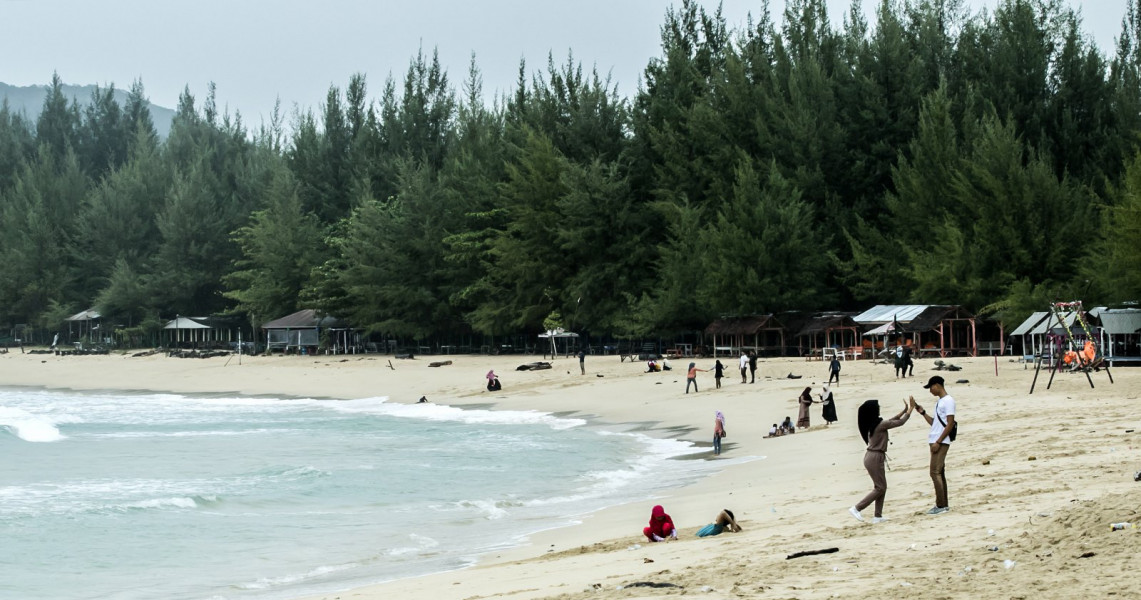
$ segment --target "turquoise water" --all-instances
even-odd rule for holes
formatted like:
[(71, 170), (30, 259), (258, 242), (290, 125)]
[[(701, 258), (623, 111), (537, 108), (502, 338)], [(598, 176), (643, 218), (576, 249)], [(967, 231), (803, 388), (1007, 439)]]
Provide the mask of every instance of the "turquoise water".
[(520, 543), (528, 533), (575, 523), (577, 517), (606, 506), (649, 497), (666, 485), (682, 485), (709, 472), (707, 462), (669, 460), (695, 450), (685, 443), (602, 429), (578, 420), (536, 412), (464, 410), (443, 406), (389, 404), (382, 397), (349, 401), (237, 397), (193, 397), (167, 394), (79, 393), (0, 388), (0, 599), (111, 599), (290, 598), (467, 566), (480, 554)]

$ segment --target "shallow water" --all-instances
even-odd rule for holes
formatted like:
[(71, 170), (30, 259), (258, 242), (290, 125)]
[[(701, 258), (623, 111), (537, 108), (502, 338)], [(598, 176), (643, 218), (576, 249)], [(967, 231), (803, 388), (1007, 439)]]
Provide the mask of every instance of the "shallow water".
[(80, 393), (9, 389), (0, 391), (0, 563), (0, 598), (26, 599), (231, 598), (287, 598), (467, 566), (481, 553), (519, 543), (526, 534), (576, 522), (576, 517), (612, 504), (650, 497), (664, 485), (679, 486), (710, 472), (709, 462), (669, 460), (695, 450), (685, 443), (607, 430), (575, 419), (528, 411), (463, 410), (431, 404), (391, 404), (378, 397), (351, 401), (237, 397), (196, 397), (166, 394)]

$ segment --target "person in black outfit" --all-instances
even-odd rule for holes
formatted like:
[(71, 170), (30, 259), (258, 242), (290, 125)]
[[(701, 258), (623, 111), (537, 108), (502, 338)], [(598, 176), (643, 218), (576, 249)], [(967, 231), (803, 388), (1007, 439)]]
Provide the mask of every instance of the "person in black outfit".
[(755, 383), (755, 375), (757, 368), (758, 357), (755, 351), (749, 351), (749, 367), (751, 378), (750, 383)]
[(714, 373), (716, 388), (719, 389), (721, 388), (721, 380), (724, 374), (724, 366), (719, 359), (717, 360), (714, 366)]

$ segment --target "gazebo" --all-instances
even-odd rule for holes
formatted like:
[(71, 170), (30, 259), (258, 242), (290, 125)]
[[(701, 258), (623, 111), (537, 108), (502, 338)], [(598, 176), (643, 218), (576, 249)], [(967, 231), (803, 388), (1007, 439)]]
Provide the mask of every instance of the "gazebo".
[(820, 353), (823, 348), (837, 348), (844, 351), (851, 351), (853, 358), (857, 357), (862, 349), (860, 343), (859, 326), (849, 314), (822, 314), (812, 317), (804, 324), (796, 335), (798, 348), (802, 355), (815, 355)]
[(95, 339), (100, 328), (101, 315), (95, 308), (91, 308), (66, 318), (65, 320), (68, 324), (68, 329), (69, 341), (80, 340), (86, 339), (89, 342)]
[[(1029, 358), (1039, 353), (1043, 349), (1044, 329), (1045, 327), (1044, 322), (1049, 314), (1048, 312), (1042, 311), (1040, 312), (1035, 312), (1011, 332), (1010, 338), (1017, 338), (1021, 341), (1022, 347), (1022, 354), (1025, 358)], [(1041, 324), (1043, 332), (1036, 335), (1032, 332)]]
[(713, 337), (714, 358), (721, 352), (732, 354), (745, 350), (754, 350), (759, 354), (770, 352), (776, 354), (783, 354), (785, 346), (785, 329), (772, 314), (741, 317), (726, 317), (713, 322), (705, 330), (705, 334)]
[(1105, 308), (1097, 308), (1090, 311), (1100, 322), (1100, 343), (1103, 349), (1102, 355), (1112, 368), (1117, 363), (1141, 363), (1141, 309), (1135, 308), (1110, 309)]
[[(560, 328), (554, 330), (550, 330), (538, 335), (538, 337), (549, 341), (549, 351), (551, 358), (556, 358), (559, 354), (559, 340), (565, 340), (564, 349), (564, 356), (569, 355), (571, 350), (571, 340), (578, 340), (579, 334), (571, 332), (567, 332)], [(544, 359), (547, 355), (548, 349), (544, 349)]]
[(177, 316), (176, 318), (167, 322), (164, 326), (164, 331), (168, 333), (170, 345), (188, 344), (193, 346), (226, 344), (235, 341), (234, 330), (234, 321), (225, 317), (197, 317)]
[(903, 337), (902, 343), (914, 345), (920, 354), (938, 353), (942, 357), (957, 353), (978, 356), (977, 329), (977, 318), (960, 306), (952, 305), (879, 305), (853, 318), (858, 324), (871, 328), (863, 335), (867, 337), (884, 336), (885, 340), (892, 335)]
[(304, 349), (308, 352), (315, 352), (321, 342), (321, 333), (327, 330), (339, 332), (348, 332), (339, 319), (328, 315), (320, 316), (315, 309), (305, 309), (267, 323), (261, 326), (265, 333), (267, 342), (266, 349), (270, 351), (277, 349), (286, 352), (293, 350), (300, 352)]

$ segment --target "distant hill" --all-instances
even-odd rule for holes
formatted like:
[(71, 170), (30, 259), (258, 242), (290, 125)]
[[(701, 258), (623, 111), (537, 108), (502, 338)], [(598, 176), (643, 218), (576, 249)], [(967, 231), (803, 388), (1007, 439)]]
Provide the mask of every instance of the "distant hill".
[[(0, 101), (6, 97), (11, 109), (16, 112), (23, 112), (34, 122), (42, 109), (44, 101), (49, 89), (48, 85), (15, 86), (0, 82)], [(149, 107), (154, 124), (159, 136), (164, 139), (168, 136), (175, 110), (149, 103)], [(82, 108), (90, 103), (95, 85), (76, 86), (66, 84), (62, 86), (64, 95), (70, 99), (75, 99)], [(127, 90), (116, 88), (115, 99), (121, 106), (125, 105), (128, 95)]]

